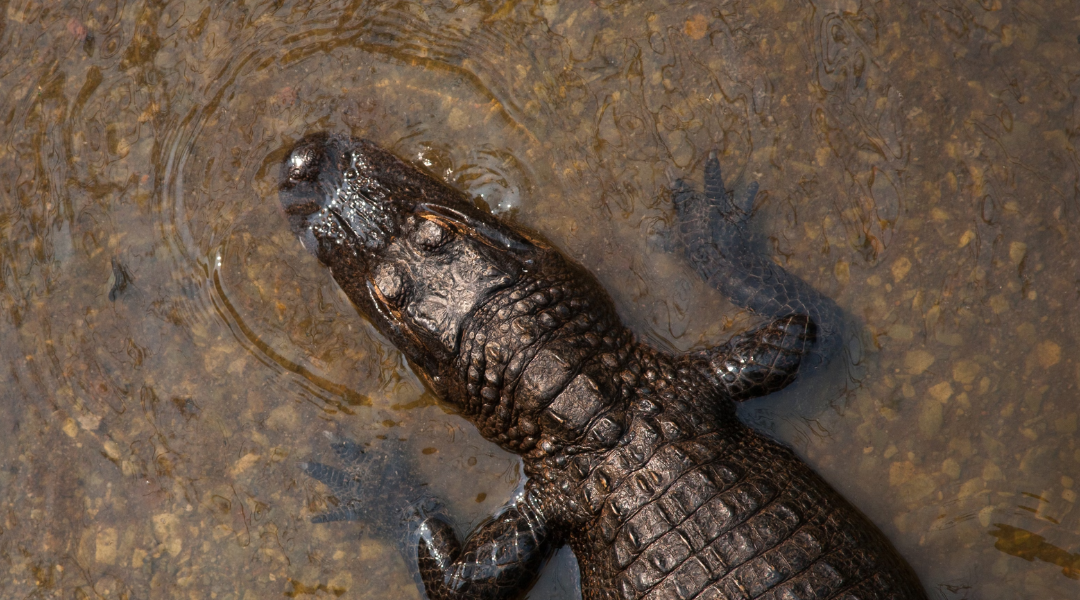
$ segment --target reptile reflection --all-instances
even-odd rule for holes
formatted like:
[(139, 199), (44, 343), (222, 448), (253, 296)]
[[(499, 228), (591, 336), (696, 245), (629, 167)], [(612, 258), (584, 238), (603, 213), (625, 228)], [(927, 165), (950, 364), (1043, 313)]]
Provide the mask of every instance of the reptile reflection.
[[(434, 392), (478, 427), (484, 438), (522, 456), (527, 480), (523, 495), (461, 541), (446, 523), (433, 515), (417, 519), (417, 559), (426, 592), (431, 599), (502, 599), (523, 596), (552, 550), (569, 543), (579, 561), (584, 599), (688, 598), (768, 598), (923, 599), (922, 586), (880, 531), (786, 448), (754, 432), (736, 419), (734, 402), (768, 394), (791, 383), (808, 358), (826, 356), (835, 345), (834, 304), (746, 246), (746, 220), (755, 194), (735, 203), (725, 189), (715, 155), (708, 158), (704, 194), (679, 183), (673, 193), (682, 237), (697, 271), (734, 301), (769, 319), (763, 326), (706, 350), (676, 357), (639, 342), (620, 321), (607, 294), (589, 273), (541, 240), (480, 211), (467, 197), (368, 141), (316, 133), (299, 141), (283, 162), (280, 198), (291, 226), (363, 314), (400, 349)], [(340, 484), (350, 473), (319, 465), (318, 478)], [(336, 517), (354, 517), (350, 508)]]

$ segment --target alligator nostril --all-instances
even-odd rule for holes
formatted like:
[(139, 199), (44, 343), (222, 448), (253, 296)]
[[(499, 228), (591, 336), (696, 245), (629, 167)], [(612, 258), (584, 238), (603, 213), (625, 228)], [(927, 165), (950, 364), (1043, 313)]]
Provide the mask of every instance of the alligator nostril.
[(304, 146), (306, 147), (296, 148), (288, 157), (285, 164), (286, 174), (286, 179), (293, 182), (309, 181), (313, 181), (317, 178), (318, 172), (319, 152), (314, 146)]
[(318, 178), (326, 152), (327, 135), (323, 134), (313, 134), (302, 139), (296, 144), (282, 163), (282, 185), (289, 187), (302, 182), (314, 182)]

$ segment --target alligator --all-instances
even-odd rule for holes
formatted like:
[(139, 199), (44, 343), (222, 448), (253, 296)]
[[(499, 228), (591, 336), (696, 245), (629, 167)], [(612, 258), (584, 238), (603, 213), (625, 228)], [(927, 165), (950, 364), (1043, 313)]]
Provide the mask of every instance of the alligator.
[[(747, 223), (757, 185), (738, 202), (725, 187), (715, 152), (707, 159), (703, 194), (680, 181), (672, 189), (679, 235), (697, 272), (735, 302), (763, 316), (763, 324), (714, 347), (676, 356), (641, 342), (621, 322), (608, 295), (592, 275), (535, 234), (502, 221), (477, 206), (466, 195), (370, 141), (317, 132), (298, 140), (282, 162), (279, 198), (287, 220), (305, 248), (325, 265), (358, 310), (403, 353), (418, 375), (441, 400), (475, 425), (484, 438), (521, 457), (527, 479), (520, 495), (461, 540), (442, 516), (415, 511), (414, 560), (427, 596), (433, 600), (504, 599), (523, 597), (554, 550), (568, 543), (579, 562), (583, 599), (924, 599), (926, 594), (910, 567), (873, 524), (787, 448), (738, 421), (734, 403), (774, 392), (790, 384), (808, 363), (837, 347), (836, 305), (750, 247)], [(351, 498), (323, 520), (354, 518), (361, 511), (355, 474), (308, 462), (304, 470)], [(339, 456), (357, 455), (349, 446), (338, 446)]]

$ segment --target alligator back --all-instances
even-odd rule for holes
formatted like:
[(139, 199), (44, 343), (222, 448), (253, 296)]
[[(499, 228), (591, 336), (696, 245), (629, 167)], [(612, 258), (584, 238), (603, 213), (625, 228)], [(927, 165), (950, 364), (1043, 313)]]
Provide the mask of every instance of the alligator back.
[(878, 531), (856, 510), (787, 449), (740, 425), (665, 442), (663, 424), (640, 416), (629, 426), (631, 439), (657, 439), (654, 452), (641, 462), (627, 446), (618, 447), (593, 466), (579, 485), (583, 498), (596, 493), (606, 479), (612, 482), (591, 525), (569, 538), (582, 570), (584, 598), (699, 598), (854, 599), (919, 598), (922, 594), (908, 568)]

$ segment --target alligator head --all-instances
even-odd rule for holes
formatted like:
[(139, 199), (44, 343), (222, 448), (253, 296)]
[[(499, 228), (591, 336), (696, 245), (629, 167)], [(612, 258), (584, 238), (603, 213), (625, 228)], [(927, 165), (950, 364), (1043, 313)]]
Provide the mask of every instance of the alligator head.
[[(545, 243), (498, 220), (476, 206), (465, 195), (368, 141), (316, 133), (300, 140), (282, 163), (279, 197), (292, 228), (307, 249), (331, 270), (334, 278), (355, 305), (406, 357), (429, 386), (479, 427), (483, 436), (521, 453), (535, 447), (546, 429), (564, 429), (562, 438), (571, 438), (619, 393), (585, 373), (603, 352), (609, 365), (625, 360), (630, 337), (617, 320), (611, 301), (593, 277)], [(568, 389), (563, 413), (550, 407)]]

